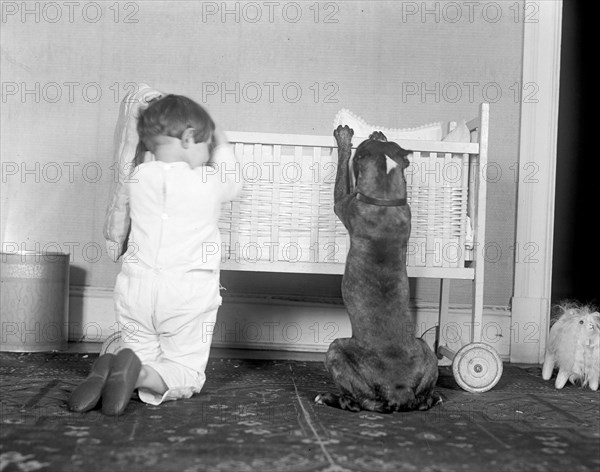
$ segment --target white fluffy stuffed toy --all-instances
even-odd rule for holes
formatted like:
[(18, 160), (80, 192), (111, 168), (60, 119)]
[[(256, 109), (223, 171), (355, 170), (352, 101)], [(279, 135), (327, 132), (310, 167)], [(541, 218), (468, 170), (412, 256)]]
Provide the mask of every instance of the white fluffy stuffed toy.
[(579, 383), (584, 388), (587, 384), (593, 390), (597, 390), (599, 386), (600, 370), (600, 313), (589, 306), (570, 303), (566, 303), (558, 306), (558, 317), (551, 328), (543, 367), (542, 375), (544, 380), (549, 380), (552, 376), (555, 367), (559, 369), (555, 383), (556, 389), (562, 389), (568, 379), (573, 384)]

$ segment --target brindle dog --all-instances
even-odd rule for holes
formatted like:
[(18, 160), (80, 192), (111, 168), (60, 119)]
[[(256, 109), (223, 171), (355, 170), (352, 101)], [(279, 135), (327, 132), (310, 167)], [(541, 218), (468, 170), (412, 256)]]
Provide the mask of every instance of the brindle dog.
[(346, 126), (339, 126), (334, 132), (338, 147), (338, 166), (334, 192), (335, 212), (348, 230), (351, 242), (342, 283), (342, 293), (352, 326), (352, 337), (336, 339), (330, 346), (326, 357), (325, 364), (341, 394), (324, 393), (317, 396), (314, 402), (353, 411), (367, 410), (385, 413), (396, 411), (425, 410), (440, 402), (442, 397), (433, 390), (438, 377), (437, 357), (425, 342), (415, 336), (415, 322), (408, 309), (409, 285), (406, 268), (406, 255), (411, 226), (411, 212), (406, 200), (407, 192), (404, 170), (409, 164), (407, 156), (410, 152), (391, 142), (381, 132), (375, 132), (356, 149), (352, 165), (356, 182), (353, 190), (349, 177), (349, 162), (351, 155), (353, 130)]

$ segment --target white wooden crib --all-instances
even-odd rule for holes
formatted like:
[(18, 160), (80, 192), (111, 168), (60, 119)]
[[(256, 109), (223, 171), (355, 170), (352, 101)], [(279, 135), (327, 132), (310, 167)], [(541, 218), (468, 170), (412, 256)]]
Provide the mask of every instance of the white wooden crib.
[[(407, 139), (395, 139), (404, 149), (411, 150), (410, 164), (405, 173), (412, 216), (412, 227), (407, 254), (407, 271), (410, 278), (440, 278), (439, 320), (435, 346), (438, 357), (452, 360), (454, 377), (461, 387), (472, 392), (483, 392), (492, 388), (502, 375), (502, 360), (493, 348), (481, 342), (483, 309), (485, 225), (486, 221), (486, 182), (483, 176), (487, 161), (489, 118), (489, 104), (480, 105), (480, 115), (467, 123), (471, 142), (455, 142)], [(220, 225), (223, 240), (221, 268), (225, 270), (317, 274), (343, 274), (350, 240), (343, 225), (334, 213), (333, 195), (337, 164), (337, 146), (333, 135), (325, 136), (239, 132), (229, 131), (227, 135), (240, 163), (244, 187), (240, 196), (223, 207)], [(473, 284), (472, 313), (470, 343), (455, 352), (440, 343), (440, 326), (446, 325), (449, 308), (449, 283), (451, 279), (471, 280)], [(117, 333), (104, 343), (101, 353), (114, 350), (119, 337)], [(359, 145), (367, 136), (353, 136), (353, 148)]]
[[(337, 163), (337, 146), (333, 136), (324, 136), (238, 132), (228, 132), (228, 137), (234, 146), (245, 184), (241, 196), (223, 208), (220, 224), (223, 239), (222, 270), (285, 272), (321, 274), (343, 274), (349, 243), (347, 232), (334, 213), (333, 197)], [(412, 215), (412, 229), (407, 254), (408, 276), (440, 279), (439, 327), (445, 324), (449, 307), (449, 280), (454, 279), (471, 280), (473, 284), (472, 318), (470, 338), (471, 342), (456, 353), (439, 343), (439, 329), (436, 343), (438, 356), (452, 359), (455, 378), (461, 387), (474, 392), (486, 391), (496, 384), (502, 374), (502, 362), (494, 349), (481, 342), (483, 308), (485, 223), (486, 219), (486, 180), (481, 176), (487, 162), (489, 115), (489, 104), (480, 105), (480, 115), (467, 123), (472, 136), (469, 143), (415, 140), (396, 140), (402, 147), (413, 152), (408, 156), (411, 163), (405, 172)], [(353, 148), (367, 137), (353, 136)]]

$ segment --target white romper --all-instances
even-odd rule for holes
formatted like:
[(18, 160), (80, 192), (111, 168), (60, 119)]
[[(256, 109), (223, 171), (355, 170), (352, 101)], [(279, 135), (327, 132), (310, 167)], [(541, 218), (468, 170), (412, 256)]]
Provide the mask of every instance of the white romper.
[(131, 348), (145, 365), (152, 366), (161, 376), (169, 389), (163, 396), (140, 388), (138, 392), (142, 401), (156, 405), (168, 400), (188, 398), (202, 389), (217, 311), (221, 301), (219, 290), (219, 268), (221, 256), (221, 238), (218, 227), (221, 204), (237, 197), (242, 185), (239, 168), (230, 145), (215, 148), (211, 165), (192, 168), (185, 162), (168, 163), (152, 161), (141, 164), (134, 171), (125, 185), (129, 200), (131, 225), (127, 251), (124, 255), (122, 267), (117, 279), (114, 294), (115, 306), (122, 339), (121, 346)]

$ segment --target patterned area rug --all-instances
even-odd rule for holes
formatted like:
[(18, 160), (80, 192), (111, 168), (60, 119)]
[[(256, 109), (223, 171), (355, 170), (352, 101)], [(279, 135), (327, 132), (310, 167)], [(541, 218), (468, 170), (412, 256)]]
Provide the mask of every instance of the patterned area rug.
[(488, 471), (596, 471), (600, 469), (600, 393), (569, 386), (559, 391), (541, 379), (541, 369), (505, 365), (503, 377), (494, 389), (482, 394), (469, 394), (458, 387), (449, 368), (442, 368), (438, 385), (448, 402), (429, 411), (391, 414), (351, 413), (312, 404), (316, 394), (334, 388), (321, 362), (212, 359), (208, 365), (206, 386), (200, 396), (152, 407), (133, 399), (122, 418), (104, 417), (98, 410), (83, 414), (69, 413), (64, 404), (70, 392), (86, 375), (96, 355), (68, 354), (22, 354), (0, 353), (1, 393), (0, 471), (171, 471), (182, 472), (207, 471), (286, 471), (299, 472), (386, 471), (395, 472)]

